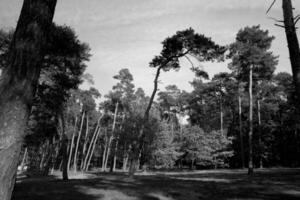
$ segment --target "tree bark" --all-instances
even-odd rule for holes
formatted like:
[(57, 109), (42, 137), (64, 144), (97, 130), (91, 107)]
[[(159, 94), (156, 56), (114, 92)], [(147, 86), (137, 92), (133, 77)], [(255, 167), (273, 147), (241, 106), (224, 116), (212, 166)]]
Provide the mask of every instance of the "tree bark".
[(249, 144), (249, 157), (248, 170), (248, 174), (251, 175), (253, 174), (253, 151), (252, 146), (253, 128), (253, 103), (252, 86), (253, 67), (254, 66), (250, 65), (249, 74), (249, 136), (248, 140)]
[(291, 66), (292, 67), (293, 79), (295, 86), (296, 90), (297, 98), (300, 98), (300, 53), (299, 44), (296, 31), (295, 24), (295, 20), (293, 14), (293, 9), (291, 0), (282, 0), (282, 5), (285, 29), (286, 36), (287, 40), (290, 58)]
[(240, 140), (241, 156), (242, 168), (245, 168), (245, 159), (244, 144), (243, 138), (242, 123), (242, 105), (240, 91), (239, 93), (238, 99), (239, 113), (239, 128)]
[(52, 21), (56, 4), (56, 0), (24, 0), (21, 12), (13, 38), (8, 52), (9, 56), (8, 66), (3, 69), (0, 81), (0, 161), (0, 200), (10, 200), (15, 181), (15, 175), (17, 170), (17, 166), (22, 144), (25, 136), (25, 130), (33, 99), (38, 81), (42, 61), (44, 54), (44, 50), (47, 37)]
[(77, 169), (77, 156), (79, 144), (82, 130), (83, 124), (85, 113), (83, 110), (82, 116), (80, 128), (77, 139), (77, 143), (76, 144), (74, 156), (73, 167), (73, 169), (76, 173)]

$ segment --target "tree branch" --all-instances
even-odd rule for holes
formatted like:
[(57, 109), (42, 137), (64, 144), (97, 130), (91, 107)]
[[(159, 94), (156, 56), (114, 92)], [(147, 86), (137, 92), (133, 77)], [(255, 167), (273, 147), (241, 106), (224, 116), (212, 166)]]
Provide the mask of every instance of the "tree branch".
[(268, 13), (271, 9), (275, 3), (276, 1), (277, 0), (273, 0), (272, 4), (270, 6), (266, 12), (267, 15)]
[(282, 28), (285, 28), (285, 26), (278, 24), (275, 23), (274, 25)]

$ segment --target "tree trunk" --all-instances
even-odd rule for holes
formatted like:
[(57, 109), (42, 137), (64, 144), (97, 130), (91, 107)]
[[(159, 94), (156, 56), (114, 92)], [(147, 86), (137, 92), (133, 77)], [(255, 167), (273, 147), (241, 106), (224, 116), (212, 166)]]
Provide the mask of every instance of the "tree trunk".
[(27, 154), (28, 148), (26, 147), (24, 151), (24, 153), (20, 167), (21, 167), (21, 172), (25, 171), (24, 170), (25, 162), (27, 158), (28, 152)]
[(114, 135), (116, 123), (118, 111), (118, 107), (119, 103), (117, 101), (115, 109), (113, 122), (112, 129), (112, 134), (110, 138), (108, 143), (107, 152), (104, 165), (104, 169), (106, 170), (109, 157), (109, 155), (111, 151), (111, 147), (112, 141), (113, 141), (115, 136)]
[(117, 139), (114, 151), (113, 164), (112, 171), (113, 173), (116, 169), (117, 154), (118, 148), (118, 142), (119, 142)]
[(69, 149), (69, 153), (68, 164), (68, 172), (70, 169), (71, 160), (72, 156), (73, 148), (75, 136), (76, 135), (77, 121), (78, 119), (76, 115), (75, 121), (74, 130), (71, 142), (71, 145)]
[(91, 160), (93, 156), (95, 147), (100, 133), (101, 129), (99, 126), (97, 133), (96, 137), (95, 137), (91, 152), (90, 156), (87, 163), (86, 170), (88, 170)]
[(242, 105), (240, 91), (239, 92), (238, 100), (239, 114), (239, 126), (240, 142), (240, 146), (241, 150), (240, 155), (241, 153), (242, 168), (245, 168), (245, 159), (244, 144), (243, 138), (242, 123)]
[(52, 141), (49, 145), (47, 156), (44, 167), (43, 172), (43, 176), (48, 176), (50, 168), (52, 162), (53, 154), (55, 150), (55, 144), (54, 146), (55, 140), (52, 140)]
[(101, 118), (104, 116), (102, 115), (101, 115), (98, 120), (94, 133), (90, 142), (90, 145), (89, 145), (87, 153), (85, 157), (83, 168), (84, 170), (88, 170), (87, 165), (88, 157), (89, 159), (91, 149), (95, 139), (98, 132), (99, 127), (100, 129), (100, 124)]
[(68, 180), (68, 150), (67, 152), (68, 144), (68, 138), (66, 134), (65, 129), (64, 113), (62, 113), (60, 117), (61, 134), (62, 144), (61, 146), (62, 150), (62, 165), (61, 163), (62, 170), (62, 174), (63, 180)]
[(84, 162), (82, 170), (86, 171), (87, 169), (88, 171), (87, 164), (90, 154), (94, 141), (98, 132), (99, 126), (98, 128), (98, 123), (95, 129), (94, 133), (92, 137), (88, 148), (87, 153), (85, 157), (83, 162)]
[(253, 104), (252, 87), (252, 79), (253, 67), (254, 66), (250, 65), (249, 76), (249, 136), (248, 140), (249, 144), (249, 157), (248, 170), (248, 174), (251, 175), (253, 174), (253, 152), (252, 145), (253, 127)]
[(123, 171), (125, 172), (127, 170), (127, 166), (129, 155), (128, 151), (126, 151), (126, 142), (124, 146), (123, 162)]
[(106, 154), (108, 144), (108, 140), (106, 136), (105, 137), (106, 139), (105, 140), (104, 149), (102, 159), (102, 171), (103, 171), (107, 170), (105, 168)]
[(109, 140), (108, 140), (106, 153), (104, 165), (104, 172), (106, 170), (109, 157), (111, 146), (111, 144), (113, 140), (113, 136), (114, 135), (110, 136)]
[(9, 48), (9, 57), (8, 66), (3, 69), (0, 81), (0, 161), (0, 200), (10, 200), (15, 181), (15, 176), (17, 169), (18, 161), (25, 134), (26, 125), (30, 111), (38, 80), (43, 57), (47, 34), (51, 25), (57, 0), (47, 0), (43, 1), (37, 0), (24, 0), (22, 8), (12, 41)]
[(75, 149), (74, 158), (73, 165), (73, 169), (76, 173), (77, 169), (77, 156), (79, 144), (82, 130), (84, 118), (85, 117), (85, 113), (83, 110), (82, 116), (80, 128), (77, 139), (77, 141)]
[(220, 128), (221, 134), (223, 137), (223, 110), (222, 99), (222, 95), (220, 98)]
[(44, 165), (45, 158), (49, 147), (49, 140), (47, 139), (45, 144), (43, 144), (41, 148), (42, 154), (39, 166), (39, 170), (41, 171), (43, 169)]
[(82, 154), (81, 169), (82, 170), (83, 170), (84, 162), (84, 160), (86, 156), (86, 148), (88, 135), (89, 127), (88, 129), (89, 124), (88, 115), (86, 115), (86, 131), (84, 141)]
[(263, 151), (262, 150), (263, 146), (262, 148), (262, 137), (261, 124), (261, 120), (260, 105), (260, 100), (257, 100), (257, 110), (258, 114), (257, 112), (258, 116), (258, 127), (259, 133), (258, 137), (259, 153), (259, 168), (263, 168), (263, 162), (262, 157), (263, 159), (262, 155)]
[(293, 14), (293, 9), (291, 0), (282, 0), (282, 5), (285, 29), (288, 46), (290, 58), (291, 65), (293, 74), (293, 78), (296, 90), (297, 98), (300, 98), (300, 53), (299, 44), (296, 31), (295, 24), (295, 20)]

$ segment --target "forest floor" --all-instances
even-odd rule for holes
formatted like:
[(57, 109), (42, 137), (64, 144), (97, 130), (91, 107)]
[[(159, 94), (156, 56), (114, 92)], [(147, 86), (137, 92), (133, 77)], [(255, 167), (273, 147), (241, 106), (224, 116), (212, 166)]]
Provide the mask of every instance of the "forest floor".
[(172, 172), (161, 172), (141, 173), (131, 179), (127, 175), (120, 173), (104, 173), (70, 174), (70, 180), (66, 182), (59, 179), (59, 175), (44, 178), (40, 177), (36, 177), (22, 178), (17, 181), (13, 195), (13, 200), (198, 200), (202, 199), (213, 200), (233, 200), (238, 199), (247, 200), (274, 199), (293, 200), (300, 199), (300, 169), (264, 169), (257, 170), (253, 176), (249, 177), (246, 170), (208, 170), (194, 171)]

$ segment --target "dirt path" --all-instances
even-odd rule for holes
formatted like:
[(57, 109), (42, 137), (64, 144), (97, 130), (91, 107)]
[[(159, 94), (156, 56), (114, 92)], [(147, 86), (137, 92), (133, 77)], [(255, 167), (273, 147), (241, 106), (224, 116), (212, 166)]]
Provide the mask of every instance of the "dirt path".
[(259, 171), (252, 177), (246, 176), (246, 171), (238, 170), (228, 170), (202, 171), (174, 173), (170, 172), (145, 174), (136, 176), (134, 179), (129, 179), (126, 175), (118, 174), (109, 174), (97, 173), (81, 175), (72, 175), (73, 179), (68, 182), (64, 182), (54, 177), (48, 178), (30, 178), (18, 181), (13, 196), (13, 200), (145, 200), (197, 200), (201, 199), (216, 200), (252, 199), (256, 200), (263, 199), (276, 199), (293, 200), (300, 199), (300, 169), (269, 169)]

